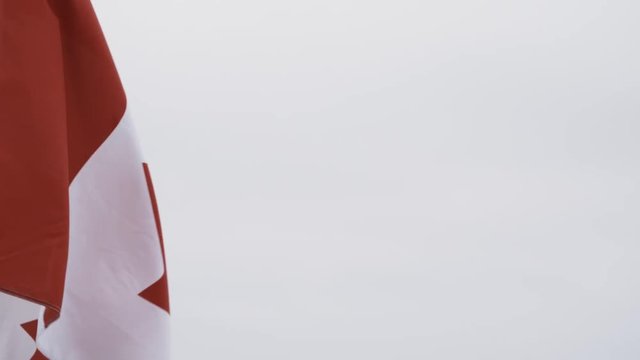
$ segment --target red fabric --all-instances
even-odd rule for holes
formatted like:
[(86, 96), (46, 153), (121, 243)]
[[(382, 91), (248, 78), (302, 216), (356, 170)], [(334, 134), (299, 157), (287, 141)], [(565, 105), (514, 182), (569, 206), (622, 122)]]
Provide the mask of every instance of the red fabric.
[(50, 360), (45, 356), (38, 350), (36, 350), (36, 351), (32, 357), (31, 360)]
[[(29, 322), (28, 322), (21, 325), (24, 330), (29, 334), (34, 341), (36, 340), (38, 325), (38, 320), (34, 320)], [(48, 358), (42, 354), (37, 348), (34, 354), (31, 359), (32, 360), (48, 360)]]
[(36, 340), (38, 325), (38, 319), (21, 324), (22, 327), (29, 335), (33, 340)]
[(160, 242), (160, 246), (162, 253), (164, 267), (164, 271), (162, 277), (139, 294), (143, 298), (166, 311), (168, 313), (170, 313), (170, 305), (166, 264), (163, 236), (158, 207), (150, 171), (147, 163), (143, 163), (143, 167), (146, 179), (155, 220), (157, 230)]
[(46, 306), (48, 323), (55, 318), (61, 308), (66, 268), (69, 231), (68, 186), (91, 155), (109, 135), (121, 118), (125, 109), (125, 95), (92, 7), (89, 0), (0, 0), (0, 290)]

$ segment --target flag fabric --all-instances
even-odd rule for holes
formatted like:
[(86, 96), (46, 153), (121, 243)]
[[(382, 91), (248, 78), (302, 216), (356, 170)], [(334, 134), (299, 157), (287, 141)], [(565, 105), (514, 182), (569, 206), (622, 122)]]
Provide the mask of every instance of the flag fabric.
[(162, 234), (149, 168), (142, 158), (127, 107), (125, 94), (95, 14), (89, 0), (0, 0), (0, 360), (161, 360), (169, 358), (168, 343), (169, 302)]

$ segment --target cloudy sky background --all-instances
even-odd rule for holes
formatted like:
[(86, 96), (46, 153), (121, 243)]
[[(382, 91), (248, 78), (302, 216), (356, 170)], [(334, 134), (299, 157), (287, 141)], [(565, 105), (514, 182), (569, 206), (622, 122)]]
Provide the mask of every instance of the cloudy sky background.
[(93, 0), (128, 92), (130, 109), (137, 122), (156, 186), (164, 222), (172, 294), (174, 359), (275, 360), (514, 360), (635, 360), (640, 358), (640, 48), (640, 2), (629, 0), (386, 0), (234, 0)]

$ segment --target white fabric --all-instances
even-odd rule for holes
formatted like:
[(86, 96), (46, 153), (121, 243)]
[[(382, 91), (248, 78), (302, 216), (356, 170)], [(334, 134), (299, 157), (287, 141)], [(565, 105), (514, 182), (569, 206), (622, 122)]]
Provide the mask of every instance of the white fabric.
[(13, 360), (30, 359), (35, 351), (35, 342), (31, 337), (20, 325), (37, 319), (39, 315), (41, 306), (0, 292), (0, 360)]
[(45, 330), (40, 329), (37, 341), (40, 351), (51, 360), (164, 360), (169, 358), (168, 341), (168, 314), (138, 295), (162, 276), (164, 269), (160, 245), (141, 157), (131, 120), (126, 114), (124, 119), (85, 165), (70, 186), (70, 233), (68, 267), (61, 316)]

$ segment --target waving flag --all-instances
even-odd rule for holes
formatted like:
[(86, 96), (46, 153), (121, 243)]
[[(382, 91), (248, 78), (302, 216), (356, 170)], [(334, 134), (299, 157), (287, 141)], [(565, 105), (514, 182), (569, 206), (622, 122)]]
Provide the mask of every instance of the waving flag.
[(126, 108), (126, 98), (107, 46), (89, 0), (0, 0), (0, 360), (47, 359), (54, 360), (167, 360), (169, 305), (162, 236), (149, 168), (143, 161)]

